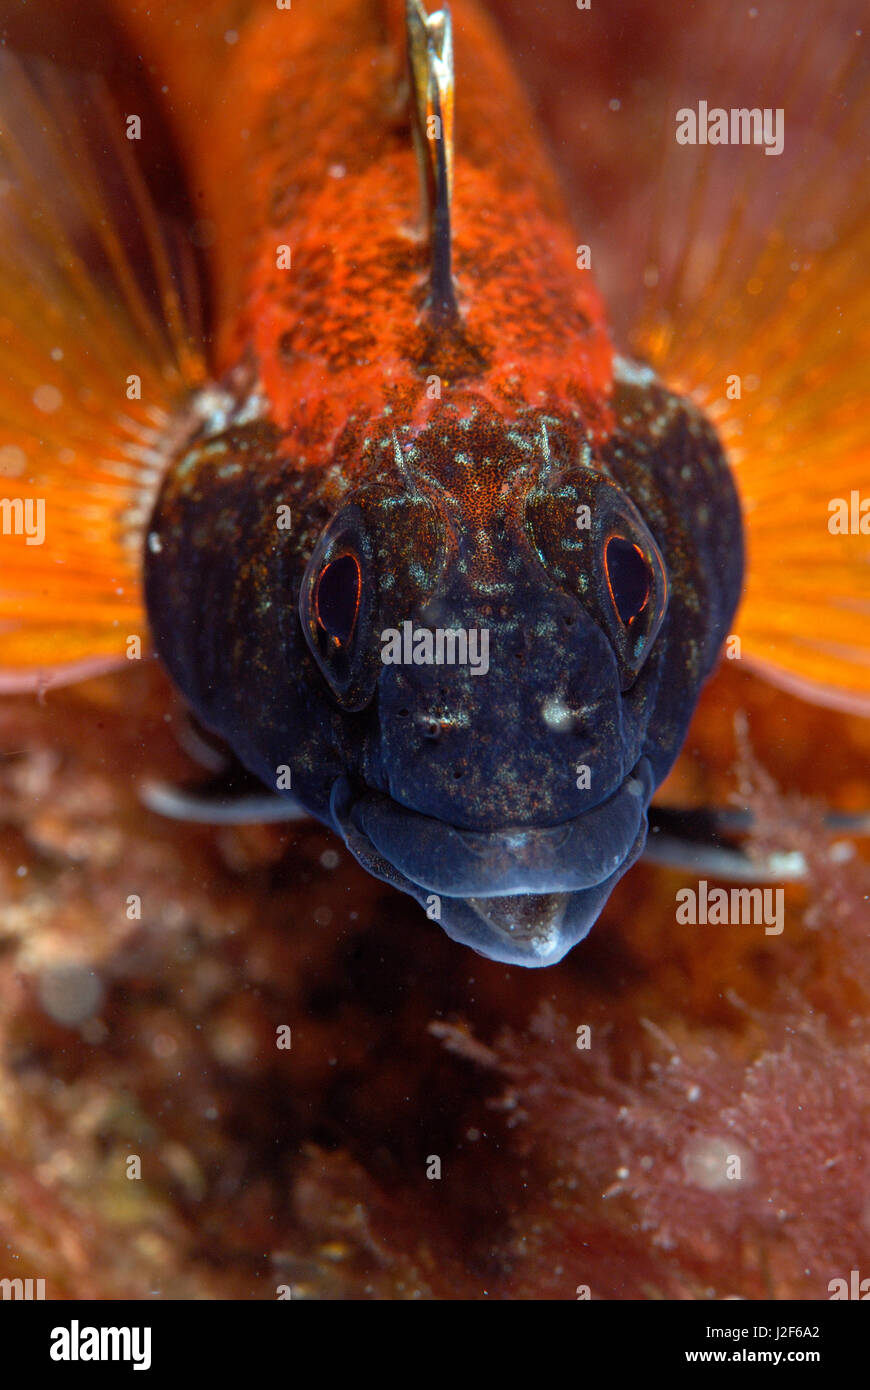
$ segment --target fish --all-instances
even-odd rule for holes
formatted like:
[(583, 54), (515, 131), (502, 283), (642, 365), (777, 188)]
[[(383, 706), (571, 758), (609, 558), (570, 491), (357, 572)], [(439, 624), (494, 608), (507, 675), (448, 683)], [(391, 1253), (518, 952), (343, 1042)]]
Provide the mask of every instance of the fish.
[[(368, 873), (410, 896), (455, 941), (492, 960), (528, 968), (556, 964), (592, 930), (616, 884), (645, 851), (655, 795), (679, 755), (701, 690), (729, 642), (765, 678), (831, 707), (870, 714), (870, 547), (860, 525), (860, 494), (870, 478), (865, 400), (870, 293), (870, 167), (857, 136), (870, 101), (861, 35), (846, 37), (839, 90), (853, 93), (849, 105), (820, 101), (819, 122), (842, 163), (810, 168), (793, 159), (776, 220), (754, 216), (751, 187), (775, 162), (743, 146), (733, 187), (723, 195), (714, 146), (671, 141), (658, 178), (653, 248), (637, 266), (636, 318), (619, 343), (531, 107), (492, 19), (472, 0), (429, 11), (419, 0), (323, 0), (314, 8), (168, 0), (157, 10), (133, 0), (116, 8), (139, 65), (159, 86), (185, 178), (198, 262), (157, 205), (146, 175), (149, 113), (117, 109), (102, 84), (0, 52), (0, 480), (0, 692), (44, 691), (155, 655), (205, 738), (218, 740), (249, 816), (312, 816), (333, 829)], [(828, 530), (829, 500), (859, 492), (857, 531)], [(808, 199), (825, 207), (825, 236), (805, 237)]]

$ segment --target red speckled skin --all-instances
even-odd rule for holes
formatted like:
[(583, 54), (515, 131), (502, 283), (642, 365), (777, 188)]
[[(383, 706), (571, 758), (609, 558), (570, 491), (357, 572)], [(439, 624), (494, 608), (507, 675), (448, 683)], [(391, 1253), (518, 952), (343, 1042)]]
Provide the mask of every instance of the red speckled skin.
[[(453, 5), (456, 88), (454, 207), (454, 272), (466, 343), (433, 341), (425, 314), (427, 251), (422, 226), (419, 178), (409, 125), (404, 55), (403, 6), (382, 0), (320, 0), (284, 11), (262, 4), (169, 2), (150, 11), (143, 5), (124, 6), (125, 17), (166, 88), (168, 109), (194, 173), (194, 196), (203, 219), (214, 224), (213, 267), (217, 313), (215, 367), (218, 376), (253, 349), (276, 423), (298, 437), (307, 467), (325, 467), (349, 415), (379, 415), (387, 402), (406, 419), (421, 421), (438, 404), (425, 395), (426, 376), (436, 371), (446, 390), (459, 379), (503, 410), (526, 404), (582, 413), (594, 430), (607, 429), (612, 357), (600, 300), (589, 272), (576, 267), (576, 242), (531, 112), (490, 23), (468, 0)], [(292, 270), (276, 270), (277, 247), (292, 249)]]

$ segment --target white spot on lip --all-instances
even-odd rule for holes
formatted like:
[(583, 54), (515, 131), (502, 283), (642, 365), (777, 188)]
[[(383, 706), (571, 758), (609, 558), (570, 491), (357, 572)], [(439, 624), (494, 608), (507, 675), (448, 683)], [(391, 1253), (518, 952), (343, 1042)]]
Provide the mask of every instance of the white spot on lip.
[(530, 952), (542, 960), (552, 955), (559, 945), (561, 929), (570, 896), (569, 892), (544, 895), (520, 895), (508, 897), (469, 898), (465, 900), (481, 920), (509, 938), (524, 941)]

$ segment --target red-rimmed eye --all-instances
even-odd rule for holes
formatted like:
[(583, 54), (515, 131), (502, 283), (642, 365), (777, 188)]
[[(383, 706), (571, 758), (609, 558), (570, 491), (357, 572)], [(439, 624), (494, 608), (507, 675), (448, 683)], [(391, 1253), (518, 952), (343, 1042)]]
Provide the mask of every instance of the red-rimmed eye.
[(349, 640), (356, 622), (361, 592), (361, 572), (359, 563), (353, 554), (344, 554), (329, 562), (320, 573), (317, 583), (314, 604), (317, 621), (321, 629), (342, 646)]
[(613, 536), (608, 540), (605, 551), (605, 562), (608, 584), (613, 603), (621, 622), (627, 627), (643, 612), (650, 598), (652, 575), (650, 566), (640, 547), (633, 542), (620, 536)]

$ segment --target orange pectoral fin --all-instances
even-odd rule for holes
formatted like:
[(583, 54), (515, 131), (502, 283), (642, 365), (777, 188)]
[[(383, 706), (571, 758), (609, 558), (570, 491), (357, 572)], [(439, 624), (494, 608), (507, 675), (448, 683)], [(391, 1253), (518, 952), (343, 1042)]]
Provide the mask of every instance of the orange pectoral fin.
[[(111, 547), (94, 534), (90, 569), (74, 565), (69, 547), (51, 534), (53, 498), (19, 497), (24, 490), (17, 487), (18, 498), (0, 496), (0, 527), (20, 499), (26, 526), (33, 519), (37, 504), (43, 503), (45, 539), (38, 545), (28, 546), (28, 536), (0, 534), (0, 693), (10, 693), (83, 679), (112, 668), (128, 657), (144, 656), (148, 642), (136, 564), (128, 564), (126, 570), (106, 568), (115, 559)], [(75, 506), (61, 496), (56, 504), (59, 521), (65, 504)], [(28, 514), (27, 502), (35, 503)]]
[(169, 247), (124, 132), (124, 119), (108, 102), (102, 87), (79, 74), (65, 75), (45, 61), (25, 63), (0, 50), (0, 308), (0, 691), (20, 690), (91, 674), (131, 655), (130, 637), (147, 644), (140, 571), (145, 526), (189, 392), (204, 376), (203, 360), (188, 325), (183, 293)]
[(673, 112), (698, 106), (697, 92), (726, 93), (735, 107), (752, 107), (740, 69), (757, 30), (746, 20), (731, 58), (704, 86), (701, 56), (694, 56), (694, 94), (676, 91), (669, 107), (652, 242), (641, 260), (650, 292), (632, 335), (633, 346), (673, 387), (691, 393), (716, 423), (734, 470), (745, 513), (748, 562), (744, 596), (734, 625), (743, 657), (774, 682), (819, 703), (870, 715), (870, 273), (870, 71), (861, 30), (845, 22), (826, 31), (823, 57), (808, 9), (800, 32), (765, 36), (765, 105), (781, 109), (785, 146), (769, 156), (759, 144), (679, 144), (674, 137)]

